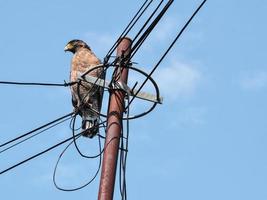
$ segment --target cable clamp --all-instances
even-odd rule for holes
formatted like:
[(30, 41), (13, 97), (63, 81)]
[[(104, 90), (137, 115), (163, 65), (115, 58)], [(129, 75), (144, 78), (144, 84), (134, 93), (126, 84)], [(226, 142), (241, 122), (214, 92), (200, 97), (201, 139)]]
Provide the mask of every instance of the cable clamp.
[(108, 89), (120, 89), (124, 91), (130, 96), (137, 96), (135, 97), (141, 99), (156, 103), (162, 104), (163, 100), (163, 97), (157, 98), (157, 96), (156, 95), (140, 91), (139, 93), (138, 90), (133, 89), (133, 90), (127, 85), (125, 83), (119, 82), (112, 83), (112, 85), (110, 85), (110, 82), (87, 74), (88, 75), (83, 75), (82, 73), (78, 73), (78, 80), (83, 81), (85, 81), (101, 87)]

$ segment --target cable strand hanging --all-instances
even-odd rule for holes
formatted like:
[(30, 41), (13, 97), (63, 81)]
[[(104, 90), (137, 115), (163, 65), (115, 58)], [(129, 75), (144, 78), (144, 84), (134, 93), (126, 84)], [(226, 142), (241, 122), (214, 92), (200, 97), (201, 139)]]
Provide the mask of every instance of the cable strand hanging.
[[(101, 154), (101, 145), (100, 136), (98, 136), (99, 146), (99, 162), (98, 167), (93, 177), (88, 181), (84, 184), (78, 187), (74, 188), (66, 188), (60, 187), (57, 183), (56, 178), (56, 174), (58, 166), (59, 163), (63, 155), (70, 146), (72, 143), (73, 145), (74, 140), (71, 141), (64, 149), (59, 156), (56, 163), (53, 174), (53, 180), (54, 186), (58, 189), (62, 191), (70, 192), (79, 190), (87, 186), (93, 182), (99, 173), (101, 166), (101, 159), (102, 161)], [(81, 134), (80, 136), (76, 137), (76, 139), (80, 138)]]

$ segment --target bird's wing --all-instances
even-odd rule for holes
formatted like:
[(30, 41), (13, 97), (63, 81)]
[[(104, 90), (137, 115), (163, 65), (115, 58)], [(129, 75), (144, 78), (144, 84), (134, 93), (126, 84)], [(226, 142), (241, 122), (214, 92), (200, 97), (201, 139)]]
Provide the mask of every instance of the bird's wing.
[[(78, 107), (82, 104), (92, 104), (96, 105), (95, 99), (97, 99), (97, 107), (94, 108), (98, 110), (99, 110), (101, 106), (101, 100), (100, 95), (101, 97), (103, 92), (101, 92), (102, 88), (92, 88), (92, 84), (83, 81), (79, 87), (76, 84), (71, 87), (71, 91), (73, 98), (74, 103), (74, 107)], [(78, 77), (78, 73), (83, 73), (101, 63), (99, 59), (97, 58), (93, 52), (88, 49), (84, 48), (79, 51), (75, 53), (72, 60), (71, 73), (70, 77), (71, 81), (77, 81)], [(98, 77), (102, 75), (102, 70), (103, 69), (99, 68), (95, 70), (94, 70), (89, 73), (91, 76)], [(92, 95), (88, 95), (88, 91), (92, 90), (94, 94)]]

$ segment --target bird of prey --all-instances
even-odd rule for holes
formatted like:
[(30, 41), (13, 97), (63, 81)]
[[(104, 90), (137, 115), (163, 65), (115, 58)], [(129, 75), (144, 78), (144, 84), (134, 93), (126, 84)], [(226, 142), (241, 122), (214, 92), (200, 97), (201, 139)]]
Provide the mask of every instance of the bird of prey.
[[(93, 110), (100, 112), (102, 102), (103, 92), (103, 88), (81, 80), (80, 84), (75, 84), (71, 86), (72, 102), (74, 108), (82, 118), (82, 125), (83, 135), (91, 138), (98, 133), (99, 115), (95, 112)], [(81, 40), (72, 40), (65, 46), (64, 51), (68, 51), (74, 53), (71, 63), (70, 81), (74, 82), (78, 81), (78, 74), (83, 73), (93, 68), (101, 63), (100, 61), (85, 42)], [(103, 69), (103, 67), (99, 67), (87, 74), (95, 77), (99, 77), (103, 79), (105, 75)]]

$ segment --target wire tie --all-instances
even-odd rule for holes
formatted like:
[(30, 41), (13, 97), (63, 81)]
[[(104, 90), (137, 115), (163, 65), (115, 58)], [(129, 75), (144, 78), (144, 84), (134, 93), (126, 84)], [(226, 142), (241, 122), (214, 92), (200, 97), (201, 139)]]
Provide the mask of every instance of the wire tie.
[(128, 150), (123, 148), (119, 148), (119, 150), (126, 152), (128, 152)]

